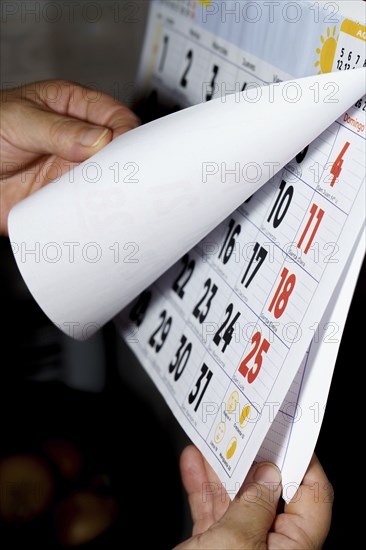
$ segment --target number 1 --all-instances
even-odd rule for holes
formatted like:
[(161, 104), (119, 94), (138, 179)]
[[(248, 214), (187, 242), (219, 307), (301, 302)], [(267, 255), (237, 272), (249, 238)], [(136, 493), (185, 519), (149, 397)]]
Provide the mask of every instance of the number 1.
[(167, 52), (168, 45), (169, 41), (169, 36), (165, 35), (163, 39), (163, 48), (162, 52), (159, 66), (158, 71), (161, 72), (163, 71), (165, 63)]
[(305, 248), (304, 252), (306, 255), (312, 243), (321, 221), (324, 215), (324, 210), (320, 208), (314, 203), (313, 203), (310, 209), (310, 216), (308, 221), (297, 245), (298, 248), (302, 248), (301, 247), (308, 231), (313, 221), (315, 215), (316, 213), (316, 220), (315, 226), (312, 232)]
[(288, 300), (293, 291), (296, 282), (296, 278), (295, 274), (291, 274), (288, 276), (289, 270), (284, 267), (280, 275), (281, 279), (268, 309), (271, 313), (274, 307), (274, 316), (277, 320), (283, 314), (287, 306)]
[(274, 216), (273, 222), (273, 227), (276, 228), (281, 224), (284, 218), (291, 203), (294, 191), (293, 186), (289, 185), (285, 191), (286, 181), (282, 180), (279, 187), (279, 193), (277, 197), (273, 207), (267, 219), (267, 223), (271, 221), (273, 214)]
[(260, 243), (256, 242), (253, 249), (253, 253), (247, 268), (245, 272), (241, 281), (241, 284), (243, 284), (250, 270), (254, 260), (255, 260), (256, 264), (254, 269), (252, 273), (245, 284), (245, 288), (248, 288), (251, 282), (267, 256), (268, 252), (264, 247), (260, 247)]

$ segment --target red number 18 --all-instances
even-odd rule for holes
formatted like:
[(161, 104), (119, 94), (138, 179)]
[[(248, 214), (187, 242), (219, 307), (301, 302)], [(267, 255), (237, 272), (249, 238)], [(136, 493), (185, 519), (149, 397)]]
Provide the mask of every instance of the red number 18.
[(296, 282), (296, 278), (295, 274), (288, 275), (288, 269), (284, 267), (281, 273), (281, 279), (271, 302), (268, 309), (271, 313), (274, 308), (274, 316), (277, 320), (283, 314), (287, 305), (290, 296), (293, 291)]

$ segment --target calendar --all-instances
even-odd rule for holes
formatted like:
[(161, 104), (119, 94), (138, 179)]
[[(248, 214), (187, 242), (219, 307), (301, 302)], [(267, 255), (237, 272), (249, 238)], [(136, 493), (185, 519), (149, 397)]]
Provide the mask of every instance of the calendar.
[[(253, 195), (116, 318), (121, 334), (153, 379), (183, 427), (215, 470), (231, 497), (237, 492), (253, 460), (275, 462), (282, 470), (284, 499), (291, 499), (298, 487), (312, 454), (319, 431), (345, 319), (364, 254), (365, 186), (365, 100), (363, 96), (317, 139), (299, 152), (292, 162)], [(152, 3), (139, 75), (141, 98), (162, 104), (172, 111), (231, 93), (311, 74), (350, 70), (366, 66), (366, 29), (360, 20), (348, 18), (341, 3), (300, 2), (296, 3), (218, 2), (202, 1), (156, 1)]]
[(235, 495), (253, 461), (270, 460), (282, 470), (284, 499), (289, 501), (296, 492), (310, 460), (318, 436), (344, 324), (365, 250), (365, 116), (366, 35), (364, 2), (294, 2), (154, 0), (151, 5), (139, 72), (139, 94), (148, 115), (169, 114), (117, 137), (102, 150), (15, 206), (9, 215), (9, 233), (16, 262), (32, 294), (55, 325), (74, 338), (85, 339), (113, 317), (120, 333), (159, 389), (180, 424), (217, 473), (231, 498)]

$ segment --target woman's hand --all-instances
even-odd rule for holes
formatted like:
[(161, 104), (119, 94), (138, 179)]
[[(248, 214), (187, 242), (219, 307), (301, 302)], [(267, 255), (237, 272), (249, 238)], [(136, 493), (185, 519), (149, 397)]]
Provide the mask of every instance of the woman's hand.
[(10, 209), (19, 201), (69, 170), (76, 164), (87, 159), (101, 149), (114, 138), (139, 125), (139, 120), (129, 109), (110, 96), (64, 80), (53, 80), (33, 83), (14, 89), (2, 90), (0, 104), (0, 187), (1, 195), (0, 218), (0, 234), (7, 234), (7, 220)]
[(314, 455), (301, 485), (291, 502), (284, 505), (284, 512), (277, 512), (281, 494), (281, 475), (277, 467), (269, 463), (259, 463), (252, 467), (236, 498), (231, 502), (228, 495), (213, 470), (195, 447), (189, 446), (184, 450), (181, 460), (181, 468), (183, 483), (187, 492), (193, 520), (193, 537), (178, 546), (175, 550), (213, 550), (234, 549), (251, 550), (255, 549), (284, 550), (310, 550), (320, 549), (329, 531), (333, 497), (332, 489), (318, 460)]

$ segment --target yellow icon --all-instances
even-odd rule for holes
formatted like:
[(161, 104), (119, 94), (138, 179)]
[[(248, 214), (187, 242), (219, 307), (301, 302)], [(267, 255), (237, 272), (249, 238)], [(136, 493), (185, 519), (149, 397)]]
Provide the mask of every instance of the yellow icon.
[(226, 458), (229, 459), (233, 456), (236, 450), (237, 446), (237, 438), (235, 437), (233, 437), (230, 441), (227, 448), (226, 453)]
[(215, 430), (214, 439), (215, 443), (217, 444), (221, 442), (224, 436), (226, 430), (226, 426), (225, 422), (221, 421), (217, 426)]
[(199, 0), (199, 3), (206, 7), (210, 6), (211, 2), (211, 0)]
[(360, 40), (366, 41), (366, 27), (355, 22), (351, 20), (344, 20), (342, 23), (340, 31)]
[(239, 425), (240, 423), (241, 428), (243, 428), (247, 425), (249, 418), (250, 411), (251, 409), (250, 405), (245, 405), (247, 406), (244, 406), (241, 412), (239, 420)]
[(235, 389), (231, 394), (228, 400), (227, 405), (227, 411), (230, 413), (234, 412), (239, 402), (239, 395), (237, 391)]
[(333, 62), (337, 46), (337, 43), (339, 35), (336, 38), (336, 26), (334, 26), (333, 31), (328, 26), (326, 33), (326, 39), (321, 34), (320, 38), (322, 45), (321, 47), (316, 49), (316, 53), (319, 54), (319, 60), (315, 62), (314, 67), (320, 67), (317, 74), (327, 73), (332, 70)]

